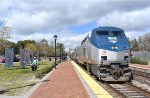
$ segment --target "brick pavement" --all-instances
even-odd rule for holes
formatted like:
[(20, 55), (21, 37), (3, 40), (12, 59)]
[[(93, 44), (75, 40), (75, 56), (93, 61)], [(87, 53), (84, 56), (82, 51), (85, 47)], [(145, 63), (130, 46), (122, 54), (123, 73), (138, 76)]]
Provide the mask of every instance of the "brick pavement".
[(46, 79), (48, 81), (43, 82), (31, 95), (29, 98), (89, 98), (89, 97), (84, 87), (76, 73), (72, 65), (71, 66), (71, 62), (67, 61), (65, 62), (64, 62)]

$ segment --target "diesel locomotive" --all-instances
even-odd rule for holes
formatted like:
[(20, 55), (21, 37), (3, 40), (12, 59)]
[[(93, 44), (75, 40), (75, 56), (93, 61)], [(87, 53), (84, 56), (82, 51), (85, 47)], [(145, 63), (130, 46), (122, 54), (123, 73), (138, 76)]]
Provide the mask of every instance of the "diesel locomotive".
[(71, 58), (75, 60), (84, 66), (87, 70), (89, 72), (94, 75), (97, 79), (105, 81), (129, 81), (132, 79), (132, 75), (131, 71), (128, 66), (130, 61), (130, 46), (128, 42), (128, 39), (125, 34), (123, 29), (122, 29), (115, 27), (111, 27), (106, 26), (102, 27), (99, 27), (92, 30), (92, 32), (87, 35), (78, 47), (77, 47), (72, 51)]

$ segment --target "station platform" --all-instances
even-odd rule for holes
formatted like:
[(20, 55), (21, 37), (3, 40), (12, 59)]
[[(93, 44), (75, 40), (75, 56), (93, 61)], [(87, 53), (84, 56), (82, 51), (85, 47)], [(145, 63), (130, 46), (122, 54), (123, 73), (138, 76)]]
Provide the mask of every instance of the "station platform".
[(30, 98), (114, 98), (105, 90), (94, 80), (85, 72), (75, 63), (72, 61), (66, 61), (62, 63), (50, 74), (48, 76), (45, 80), (45, 82), (43, 82), (33, 91), (29, 97)]
[(131, 64), (129, 65), (131, 70), (136, 71), (142, 72), (148, 74), (150, 74), (150, 65), (145, 65), (135, 64)]

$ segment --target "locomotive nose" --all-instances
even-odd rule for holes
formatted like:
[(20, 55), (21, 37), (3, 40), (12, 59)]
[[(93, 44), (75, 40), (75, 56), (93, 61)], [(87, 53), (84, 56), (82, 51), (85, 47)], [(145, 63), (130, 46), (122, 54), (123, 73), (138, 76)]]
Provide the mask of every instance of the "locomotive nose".
[(106, 50), (102, 49), (104, 50), (100, 49), (99, 52), (99, 60), (101, 64), (106, 65), (110, 65), (115, 63), (116, 65), (116, 63), (122, 65), (127, 65), (129, 61), (128, 51), (127, 50), (119, 51), (114, 51)]

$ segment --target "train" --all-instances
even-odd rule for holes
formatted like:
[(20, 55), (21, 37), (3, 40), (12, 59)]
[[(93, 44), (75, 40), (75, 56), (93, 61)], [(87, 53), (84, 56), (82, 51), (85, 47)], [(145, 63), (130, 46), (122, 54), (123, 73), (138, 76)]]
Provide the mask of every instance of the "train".
[(95, 28), (85, 37), (81, 43), (81, 45), (79, 45), (74, 49), (72, 51), (70, 57), (77, 62), (83, 66), (88, 72), (96, 77), (96, 79), (106, 81), (131, 81), (133, 77), (131, 70), (129, 67), (130, 59), (130, 45), (126, 36), (123, 29), (116, 27), (106, 26), (102, 26), (104, 27), (99, 27)]

